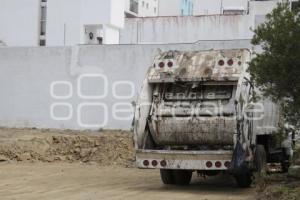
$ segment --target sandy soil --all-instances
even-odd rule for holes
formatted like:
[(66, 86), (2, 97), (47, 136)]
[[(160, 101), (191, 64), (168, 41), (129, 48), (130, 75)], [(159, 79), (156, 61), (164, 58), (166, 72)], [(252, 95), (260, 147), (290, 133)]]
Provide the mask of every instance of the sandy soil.
[(75, 162), (96, 163), (100, 165), (111, 165), (132, 166), (134, 155), (132, 135), (131, 132), (125, 131), (108, 130), (104, 131), (80, 131), (41, 129), (22, 129), (0, 128), (0, 160), (28, 161), (55, 162)]
[(74, 163), (71, 164), (62, 162), (59, 163), (4, 163), (0, 164), (0, 199), (3, 200), (94, 200), (119, 200), (151, 200), (165, 200), (169, 199), (176, 200), (180, 199), (199, 200), (229, 200), (254, 199), (255, 189), (243, 189), (237, 188), (231, 177), (222, 177), (205, 180), (201, 178), (195, 177), (191, 185), (186, 187), (172, 186), (164, 186), (160, 181), (158, 170), (140, 170), (132, 168), (99, 166), (95, 164), (90, 165), (86, 164)]
[[(166, 186), (161, 183), (158, 170), (139, 170), (134, 168), (134, 152), (131, 132), (121, 131), (73, 131), (26, 129), (16, 129), (0, 128), (0, 200), (79, 200), (118, 199), (139, 200), (158, 199), (162, 200), (169, 199), (222, 200), (230, 199), (235, 200), (246, 199), (281, 199), (297, 199), (300, 195), (300, 180), (293, 180), (284, 175), (277, 178), (269, 177), (257, 183), (256, 188), (242, 189), (237, 187), (232, 177), (226, 176), (214, 177), (207, 180), (194, 176), (192, 184), (186, 187)], [(300, 164), (300, 150), (295, 155), (295, 163)]]

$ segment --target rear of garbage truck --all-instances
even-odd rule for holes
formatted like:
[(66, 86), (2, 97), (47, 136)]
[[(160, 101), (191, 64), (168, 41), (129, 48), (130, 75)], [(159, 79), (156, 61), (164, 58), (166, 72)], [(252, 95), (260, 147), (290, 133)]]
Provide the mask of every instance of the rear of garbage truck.
[(266, 153), (263, 145), (258, 145), (256, 134), (253, 130), (253, 113), (254, 109), (251, 103), (251, 97), (254, 89), (247, 71), (247, 64), (251, 58), (251, 52), (246, 49), (231, 50), (192, 51), (188, 52), (170, 51), (162, 53), (156, 56), (143, 83), (136, 105), (134, 123), (134, 137), (136, 153), (136, 164), (138, 168), (147, 169), (160, 169), (160, 173), (163, 183), (185, 185), (190, 183), (193, 171), (205, 175), (215, 175), (221, 172), (229, 172), (234, 175), (239, 186), (246, 187), (252, 183), (252, 170), (263, 170), (265, 163)]

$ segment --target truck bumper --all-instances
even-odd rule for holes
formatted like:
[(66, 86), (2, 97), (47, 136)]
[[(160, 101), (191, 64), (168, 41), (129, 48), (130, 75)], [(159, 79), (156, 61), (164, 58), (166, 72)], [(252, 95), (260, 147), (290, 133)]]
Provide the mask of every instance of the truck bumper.
[(233, 152), (231, 151), (225, 151), (221, 150), (217, 151), (192, 151), (170, 150), (136, 150), (136, 164), (138, 168), (145, 169), (171, 169), (194, 170), (227, 170), (230, 166), (231, 161)]

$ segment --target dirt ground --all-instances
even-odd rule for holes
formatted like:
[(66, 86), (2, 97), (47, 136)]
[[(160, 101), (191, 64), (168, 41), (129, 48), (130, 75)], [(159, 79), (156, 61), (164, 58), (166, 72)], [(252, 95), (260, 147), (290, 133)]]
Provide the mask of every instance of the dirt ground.
[(133, 200), (148, 199), (184, 199), (197, 200), (252, 199), (255, 193), (255, 189), (247, 189), (243, 190), (236, 187), (234, 180), (230, 177), (221, 177), (205, 180), (198, 178), (194, 175), (194, 179), (191, 185), (186, 187), (165, 186), (160, 182), (159, 170), (140, 170), (133, 167), (134, 159), (132, 136), (131, 132), (117, 131), (100, 131), (93, 132), (26, 129), (16, 129), (0, 128), (0, 200), (67, 200), (69, 199), (76, 200), (123, 199)]
[(22, 129), (0, 128), (0, 161), (10, 160), (19, 161), (30, 161), (53, 162), (75, 162), (96, 163), (103, 166), (107, 165), (132, 166), (134, 156), (132, 136), (131, 132), (127, 131), (105, 130), (107, 131), (80, 131), (41, 129)]
[(183, 187), (173, 186), (165, 186), (161, 184), (158, 170), (140, 170), (132, 168), (101, 166), (94, 164), (67, 163), (61, 162), (59, 163), (8, 163), (0, 164), (0, 199), (3, 200), (95, 200), (142, 200), (165, 200), (170, 199), (177, 200), (181, 199), (198, 200), (242, 200), (253, 199), (254, 189), (243, 189), (237, 188), (231, 177), (221, 177), (205, 180), (197, 178), (195, 173), (195, 178), (190, 186)]
[[(128, 131), (73, 131), (68, 130), (62, 131), (58, 130), (18, 129), (0, 128), (0, 200), (69, 200), (92, 200), (105, 199), (112, 200), (119, 199), (138, 200), (159, 199), (163, 200), (167, 199), (214, 200), (267, 199), (299, 200), (300, 194), (300, 180), (292, 181), (284, 175), (278, 178), (268, 177), (254, 187), (247, 189), (242, 189), (237, 187), (233, 178), (227, 175), (204, 179), (194, 174), (192, 184), (186, 187), (172, 186), (166, 186), (161, 183), (158, 170), (141, 170), (134, 168), (134, 151), (132, 137), (132, 133)], [(295, 155), (295, 162), (299, 163), (300, 151)]]

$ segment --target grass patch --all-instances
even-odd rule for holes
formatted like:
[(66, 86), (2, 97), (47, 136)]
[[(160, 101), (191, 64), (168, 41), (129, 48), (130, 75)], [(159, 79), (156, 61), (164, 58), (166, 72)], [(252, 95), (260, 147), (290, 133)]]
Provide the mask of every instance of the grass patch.
[(255, 199), (264, 200), (300, 200), (300, 180), (290, 178), (285, 174), (271, 174), (273, 175), (268, 175), (256, 176), (255, 179), (256, 188), (257, 194), (257, 198)]

